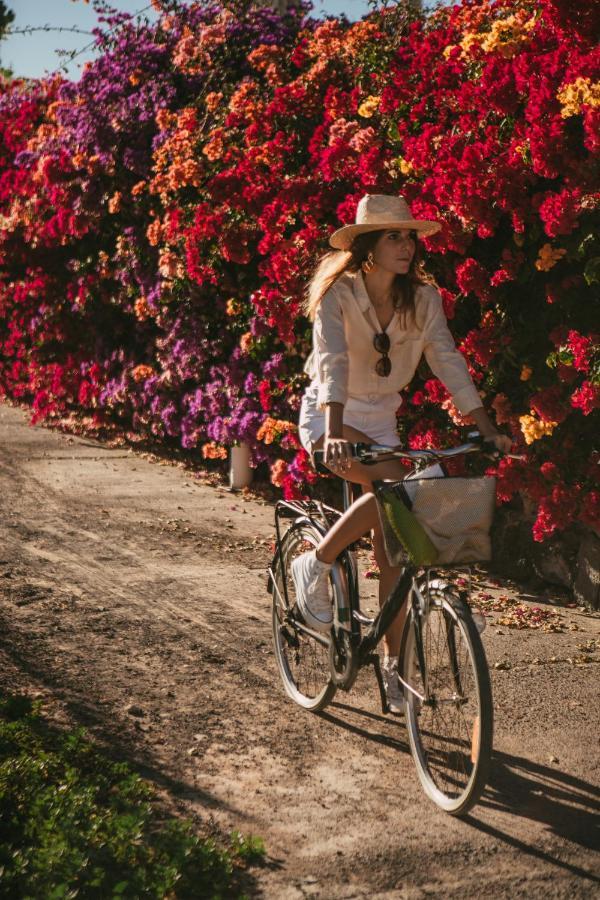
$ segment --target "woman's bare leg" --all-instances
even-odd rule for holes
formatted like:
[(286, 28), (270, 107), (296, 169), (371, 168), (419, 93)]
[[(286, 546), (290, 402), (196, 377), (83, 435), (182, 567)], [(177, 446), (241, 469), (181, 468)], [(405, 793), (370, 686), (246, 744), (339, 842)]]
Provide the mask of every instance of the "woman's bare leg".
[[(386, 556), (377, 508), (377, 502), (372, 490), (372, 481), (383, 478), (400, 479), (406, 470), (402, 463), (393, 461), (372, 466), (367, 466), (354, 462), (343, 474), (335, 473), (352, 483), (361, 484), (365, 492), (336, 522), (321, 541), (316, 550), (317, 558), (324, 562), (332, 563), (347, 546), (372, 530), (375, 557), (380, 570), (379, 593), (380, 607), (384, 603), (401, 573), (402, 568), (389, 566)], [(398, 656), (402, 632), (406, 613), (406, 603), (388, 630), (384, 638), (385, 655)], [(369, 437), (350, 427), (344, 425), (344, 438), (353, 442), (374, 443)], [(322, 438), (316, 445), (314, 449), (321, 449), (323, 442)]]

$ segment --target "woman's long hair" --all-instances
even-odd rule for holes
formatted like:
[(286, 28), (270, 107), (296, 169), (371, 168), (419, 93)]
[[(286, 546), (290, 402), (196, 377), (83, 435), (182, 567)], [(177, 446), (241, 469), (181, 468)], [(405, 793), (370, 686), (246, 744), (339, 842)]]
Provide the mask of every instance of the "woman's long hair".
[[(356, 235), (349, 251), (337, 250), (326, 252), (321, 258), (307, 289), (304, 310), (310, 321), (314, 320), (319, 305), (324, 295), (335, 282), (346, 272), (355, 273), (359, 271), (363, 263), (386, 229)], [(400, 313), (404, 326), (415, 314), (415, 291), (421, 284), (435, 284), (435, 279), (425, 270), (418, 239), (409, 270), (406, 275), (398, 274), (394, 280), (392, 287), (392, 297), (395, 310)]]

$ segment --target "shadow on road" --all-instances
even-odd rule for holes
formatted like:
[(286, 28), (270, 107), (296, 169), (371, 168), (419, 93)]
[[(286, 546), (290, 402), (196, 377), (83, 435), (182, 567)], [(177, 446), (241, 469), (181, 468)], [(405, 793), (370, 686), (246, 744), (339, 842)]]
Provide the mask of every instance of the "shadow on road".
[[(474, 813), (464, 818), (465, 823), (521, 852), (599, 885), (600, 877), (595, 873), (556, 857), (502, 829), (477, 817), (477, 810), (490, 810), (503, 815), (510, 821), (515, 818), (530, 820), (548, 826), (548, 832), (594, 852), (600, 847), (600, 789), (592, 784), (555, 768), (500, 752), (495, 752), (492, 765), (492, 774), (485, 793)], [(381, 726), (392, 724), (388, 717), (337, 702), (330, 706), (374, 723), (375, 730), (348, 721), (328, 712), (320, 712), (320, 716), (330, 723), (373, 742), (406, 753), (410, 752), (408, 743), (379, 730)]]
[[(410, 752), (408, 742), (388, 734), (378, 733), (359, 724), (350, 722), (335, 715), (328, 711), (321, 711), (318, 715), (322, 719), (355, 735), (404, 753)], [(403, 720), (394, 717), (381, 715), (334, 701), (329, 708), (342, 710), (376, 723), (381, 724), (393, 725)]]
[[(557, 769), (517, 756), (496, 752), (493, 759), (492, 772), (487, 789), (479, 806), (513, 817), (530, 820), (548, 826), (548, 832), (597, 853), (600, 844), (600, 790), (597, 786)], [(594, 873), (555, 857), (472, 815), (465, 819), (474, 827), (530, 855), (598, 884), (600, 877)]]

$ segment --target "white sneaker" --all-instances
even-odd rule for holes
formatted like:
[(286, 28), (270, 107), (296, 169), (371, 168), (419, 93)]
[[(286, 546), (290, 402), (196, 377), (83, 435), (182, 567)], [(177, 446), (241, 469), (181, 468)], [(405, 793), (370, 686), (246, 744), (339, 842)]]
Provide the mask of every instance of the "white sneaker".
[(401, 716), (404, 712), (404, 694), (398, 678), (398, 659), (394, 657), (385, 657), (382, 668), (383, 678), (390, 712)]
[(319, 631), (328, 631), (333, 621), (331, 598), (329, 588), (329, 574), (332, 566), (317, 559), (316, 552), (312, 550), (301, 555), (294, 560), (291, 565), (291, 572), (296, 592), (296, 601), (299, 609), (307, 625)]

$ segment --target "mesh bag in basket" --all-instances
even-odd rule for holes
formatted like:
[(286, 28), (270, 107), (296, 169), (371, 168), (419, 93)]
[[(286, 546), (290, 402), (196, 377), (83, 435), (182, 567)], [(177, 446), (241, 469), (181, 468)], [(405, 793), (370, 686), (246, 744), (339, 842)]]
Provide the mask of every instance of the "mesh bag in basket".
[(401, 482), (374, 482), (386, 552), (390, 565), (399, 566), (411, 562), (417, 565), (461, 564), (491, 560), (490, 530), (494, 515), (496, 481), (490, 477), (412, 477)]

